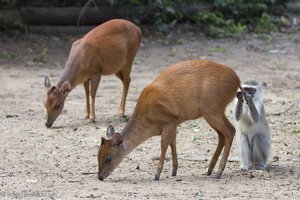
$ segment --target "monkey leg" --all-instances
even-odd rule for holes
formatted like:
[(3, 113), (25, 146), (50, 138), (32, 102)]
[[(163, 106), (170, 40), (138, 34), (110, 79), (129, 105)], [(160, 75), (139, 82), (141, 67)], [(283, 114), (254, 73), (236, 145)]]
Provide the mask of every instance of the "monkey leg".
[(246, 133), (242, 133), (240, 136), (239, 141), (240, 155), (239, 157), (242, 171), (243, 170), (248, 171), (250, 166), (251, 156), (251, 148), (248, 137)]
[(265, 170), (267, 167), (267, 161), (269, 153), (270, 147), (270, 142), (269, 138), (265, 137), (263, 136), (265, 135), (257, 134), (252, 138), (252, 164), (254, 169), (263, 170)]

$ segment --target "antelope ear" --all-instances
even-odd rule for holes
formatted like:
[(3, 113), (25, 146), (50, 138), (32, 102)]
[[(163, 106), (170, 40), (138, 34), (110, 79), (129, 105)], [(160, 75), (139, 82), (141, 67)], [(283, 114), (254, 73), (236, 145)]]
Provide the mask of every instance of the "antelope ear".
[(101, 137), (101, 145), (103, 145), (104, 144), (106, 139), (103, 137)]
[(44, 85), (46, 88), (50, 88), (51, 86), (51, 84), (49, 79), (46, 75), (44, 81)]
[(115, 131), (112, 125), (110, 124), (107, 128), (106, 134), (108, 138), (110, 138), (114, 135)]
[(122, 138), (121, 134), (117, 132), (118, 133), (114, 133), (112, 137), (113, 142), (118, 146), (120, 146), (122, 143)]
[(67, 96), (66, 95), (71, 91), (71, 86), (69, 82), (67, 81), (63, 83), (61, 88), (62, 88), (63, 95)]

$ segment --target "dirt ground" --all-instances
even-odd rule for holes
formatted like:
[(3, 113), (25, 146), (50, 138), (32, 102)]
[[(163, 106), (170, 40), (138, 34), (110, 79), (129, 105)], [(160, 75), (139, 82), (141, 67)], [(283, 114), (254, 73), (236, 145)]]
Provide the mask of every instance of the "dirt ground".
[[(0, 168), (0, 199), (138, 199), (300, 199), (300, 103), (300, 33), (276, 34), (269, 36), (248, 35), (239, 40), (225, 39), (214, 40), (203, 37), (200, 33), (183, 29), (180, 33), (173, 31), (167, 36), (152, 36), (145, 34), (141, 47), (135, 60), (131, 76), (132, 80), (126, 104), (126, 115), (131, 116), (138, 97), (143, 88), (154, 80), (157, 75), (170, 64), (187, 59), (210, 59), (231, 66), (238, 74), (242, 80), (256, 79), (263, 83), (263, 88), (266, 112), (272, 138), (272, 154), (270, 158), (270, 167), (268, 171), (254, 171), (247, 173), (240, 171), (235, 142), (233, 145), (229, 160), (220, 181), (203, 175), (217, 144), (217, 134), (201, 119), (185, 122), (178, 127), (177, 146), (179, 161), (179, 168), (177, 177), (171, 177), (172, 165), (169, 152), (160, 181), (153, 180), (160, 149), (160, 137), (154, 137), (146, 141), (127, 156), (116, 170), (102, 183), (97, 178), (97, 153), (101, 137), (105, 137), (106, 126), (111, 122), (119, 132), (126, 124), (116, 116), (121, 96), (122, 84), (115, 76), (106, 76), (102, 78), (96, 100), (96, 123), (92, 123), (84, 119), (85, 105), (84, 91), (81, 85), (76, 87), (69, 95), (66, 101), (64, 111), (58, 118), (50, 130), (45, 127), (43, 100), (44, 96), (44, 75), (49, 76), (53, 85), (57, 82), (66, 61), (71, 44), (78, 36), (48, 36), (28, 35), (16, 37), (1, 35), (0, 42)], [(228, 116), (233, 123), (232, 106), (228, 106)]]

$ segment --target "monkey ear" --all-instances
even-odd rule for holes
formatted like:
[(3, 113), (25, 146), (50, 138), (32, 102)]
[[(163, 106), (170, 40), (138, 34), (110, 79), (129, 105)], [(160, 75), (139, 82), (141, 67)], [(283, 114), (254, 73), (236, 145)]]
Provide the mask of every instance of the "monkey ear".
[(64, 96), (68, 95), (68, 94), (71, 90), (71, 86), (69, 82), (67, 81), (63, 83), (61, 89), (62, 87), (62, 92)]
[(51, 84), (49, 79), (46, 75), (44, 81), (44, 83), (45, 88), (47, 88), (47, 89), (51, 87)]
[(106, 134), (108, 138), (111, 138), (115, 132), (115, 131), (112, 125), (110, 123), (109, 126), (107, 128)]

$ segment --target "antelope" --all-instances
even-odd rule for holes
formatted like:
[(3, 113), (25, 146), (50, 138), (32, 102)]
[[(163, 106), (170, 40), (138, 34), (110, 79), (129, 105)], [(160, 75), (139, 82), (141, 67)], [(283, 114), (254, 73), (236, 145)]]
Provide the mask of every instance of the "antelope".
[[(47, 128), (50, 128), (63, 109), (65, 100), (70, 91), (79, 84), (83, 83), (86, 97), (86, 111), (85, 118), (95, 122), (95, 99), (98, 86), (102, 75), (107, 75), (114, 74), (123, 82), (123, 92), (118, 113), (119, 116), (123, 116), (125, 111), (125, 103), (131, 79), (130, 78), (130, 74), (134, 58), (140, 46), (142, 35), (140, 28), (127, 20), (119, 19), (114, 19), (100, 25), (93, 29), (80, 39), (74, 42), (71, 48), (68, 60), (59, 80), (56, 86), (51, 86), (49, 78), (46, 76), (44, 80), (44, 85), (46, 89), (46, 98), (44, 102), (47, 118), (47, 120), (45, 124)], [(91, 105), (92, 107), (90, 111), (90, 101), (89, 96), (91, 93)]]
[(100, 147), (98, 151), (98, 180), (104, 180), (111, 173), (130, 152), (143, 142), (153, 136), (161, 135), (161, 152), (155, 175), (155, 180), (159, 180), (163, 168), (166, 152), (169, 145), (171, 147), (173, 168), (172, 175), (176, 177), (178, 165), (176, 147), (176, 130), (178, 125), (185, 121), (203, 117), (208, 123), (218, 134), (218, 144), (210, 162), (206, 174), (211, 175), (214, 167), (219, 157), (222, 150), (224, 149), (216, 176), (216, 178), (220, 178), (225, 167), (235, 133), (235, 129), (225, 115), (225, 108), (234, 98), (239, 87), (243, 91), (240, 84), (240, 80), (236, 73), (229, 67), (207, 60), (187, 60), (175, 64), (169, 67), (158, 76), (150, 85), (143, 89), (140, 95), (133, 113), (129, 121), (121, 133), (115, 132), (111, 124), (107, 129), (107, 138), (102, 137)]

